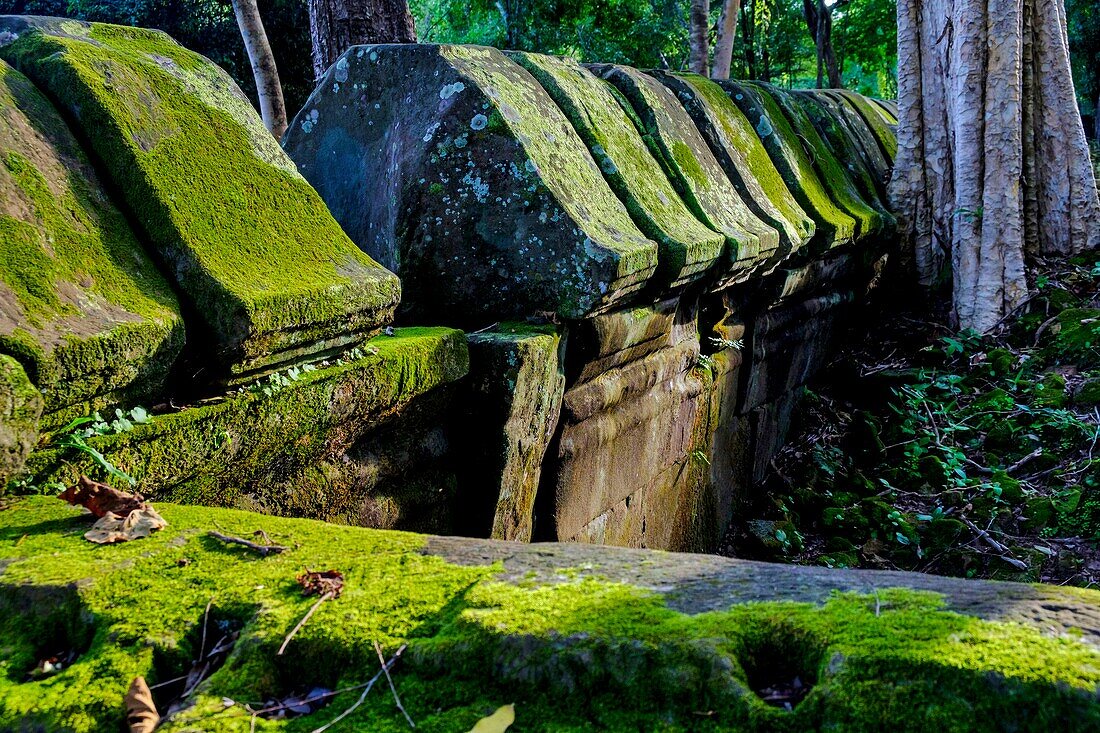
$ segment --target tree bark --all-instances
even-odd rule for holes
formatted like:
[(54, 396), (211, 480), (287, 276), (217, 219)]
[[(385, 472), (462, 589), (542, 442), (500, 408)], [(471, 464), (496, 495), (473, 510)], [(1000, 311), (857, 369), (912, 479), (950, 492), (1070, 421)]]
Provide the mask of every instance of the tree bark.
[(262, 22), (257, 5), (256, 0), (232, 0), (232, 5), (253, 72), (263, 121), (268, 130), (278, 139), (282, 137), (288, 125), (287, 116), (278, 70)]
[(318, 80), (348, 47), (359, 44), (384, 43), (416, 43), (416, 31), (407, 0), (309, 0), (308, 7), (310, 20), (314, 74)]
[(748, 75), (751, 80), (757, 78), (756, 72), (755, 53), (755, 26), (754, 7), (756, 0), (749, 0), (749, 2), (744, 3), (742, 7), (742, 35), (745, 48), (745, 56)]
[[(803, 0), (804, 16), (812, 39), (815, 43), (817, 60), (817, 88), (823, 88), (827, 73), (829, 86), (833, 88), (842, 88), (842, 82), (838, 63), (831, 39), (832, 24), (831, 9), (825, 5), (824, 0)], [(833, 7), (839, 7), (843, 2), (836, 2)]]
[(898, 7), (899, 99), (898, 153), (889, 193), (902, 225), (904, 250), (920, 282), (930, 288), (950, 280), (954, 319), (959, 327), (987, 331), (1027, 298), (1026, 260), (1030, 255), (1070, 254), (1100, 246), (1100, 204), (1071, 78), (1062, 0), (902, 0)]
[(712, 71), (712, 79), (729, 79), (731, 67), (734, 44), (736, 37), (738, 16), (740, 11), (740, 0), (724, 0), (715, 49)]
[(708, 75), (709, 45), (709, 0), (692, 0), (690, 14), (690, 47), (689, 68), (693, 72), (704, 76)]

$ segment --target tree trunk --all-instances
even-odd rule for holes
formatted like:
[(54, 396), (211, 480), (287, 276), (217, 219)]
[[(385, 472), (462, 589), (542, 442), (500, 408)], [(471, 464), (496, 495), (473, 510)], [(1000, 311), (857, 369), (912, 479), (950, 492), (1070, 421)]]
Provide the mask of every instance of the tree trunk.
[(740, 9), (740, 0), (725, 0), (723, 6), (715, 49), (712, 72), (712, 79), (729, 79), (734, 45), (737, 29), (737, 22)]
[(232, 0), (232, 5), (253, 72), (263, 121), (268, 130), (279, 140), (287, 129), (287, 115), (277, 67), (264, 29), (257, 5), (256, 0)]
[(755, 0), (751, 0), (742, 5), (742, 31), (743, 41), (745, 48), (745, 57), (748, 76), (751, 80), (757, 78), (756, 72), (755, 55), (755, 17), (754, 10)]
[(1100, 93), (1098, 93), (1094, 103), (1093, 121), (1094, 133), (1094, 139), (1097, 144), (1100, 144)]
[(709, 0), (692, 0), (690, 15), (690, 50), (689, 67), (692, 72), (705, 76), (708, 74), (709, 41), (708, 37), (709, 27)]
[[(815, 43), (817, 62), (817, 88), (823, 88), (825, 84), (825, 77), (827, 73), (829, 86), (833, 88), (842, 88), (842, 83), (839, 67), (831, 41), (832, 21), (830, 8), (826, 6), (824, 0), (803, 0), (804, 16), (812, 39)], [(844, 4), (838, 1), (834, 7)]]
[(378, 43), (416, 43), (416, 31), (407, 0), (309, 0), (308, 5), (311, 30), (313, 64), (315, 77), (319, 79), (344, 51), (352, 45)]
[(932, 287), (950, 277), (954, 317), (959, 327), (987, 331), (1027, 298), (1025, 259), (1032, 254), (1069, 254), (1100, 246), (1100, 204), (1071, 78), (1062, 0), (902, 0), (898, 7), (899, 101), (898, 153), (889, 193), (903, 226), (905, 250), (921, 284)]

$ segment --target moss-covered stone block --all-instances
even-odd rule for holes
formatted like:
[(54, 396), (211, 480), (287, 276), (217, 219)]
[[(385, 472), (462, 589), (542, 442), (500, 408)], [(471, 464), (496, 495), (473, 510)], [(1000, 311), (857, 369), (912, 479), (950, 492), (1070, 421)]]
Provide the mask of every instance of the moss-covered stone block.
[(183, 48), (161, 32), (75, 21), (7, 16), (0, 21), (7, 42), (0, 50), (0, 56), (31, 78), (64, 112), (89, 143), (176, 285), (192, 306), (212, 342), (191, 345), (237, 375), (359, 340), (389, 320), (400, 296), (399, 280), (354, 246), (276, 142), (230, 77), (208, 60)]
[[(444, 328), (407, 328), (374, 338), (361, 352), (310, 371), (280, 372), (219, 399), (158, 417), (127, 432), (88, 439), (89, 444), (115, 466), (133, 476), (143, 494), (161, 499), (221, 506), (243, 506), (268, 512), (315, 516), (346, 521), (357, 520), (344, 494), (356, 487), (324, 473), (329, 458), (344, 455), (383, 420), (424, 395), (465, 375), (468, 369), (467, 346), (462, 332)], [(25, 467), (34, 484), (73, 483), (80, 474), (99, 475), (97, 464), (87, 454), (49, 446), (33, 454)]]
[[(188, 673), (211, 629), (240, 632), (227, 661), (200, 684), (184, 709), (162, 725), (164, 731), (311, 731), (351, 708), (377, 669), (376, 642), (387, 656), (408, 645), (391, 676), (404, 705), (420, 730), (463, 733), (501, 704), (515, 703), (516, 729), (533, 731), (636, 730), (806, 732), (823, 730), (970, 733), (1095, 730), (1100, 724), (1100, 593), (1081, 589), (961, 580), (916, 574), (784, 566), (707, 556), (556, 544), (529, 545), (374, 531), (218, 509), (159, 505), (169, 527), (144, 540), (104, 548), (81, 538), (91, 518), (54, 498), (20, 500), (0, 515), (0, 726), (89, 733), (120, 728), (124, 715), (123, 698), (132, 678), (141, 674), (152, 686)], [(383, 680), (340, 723), (346, 730), (408, 731)], [(346, 578), (342, 596), (322, 604), (279, 656), (275, 651), (316, 599), (303, 596), (293, 578), (305, 568), (340, 570)], [(342, 691), (321, 709), (301, 717), (255, 718), (244, 704), (308, 692), (313, 686)], [(209, 529), (246, 537), (260, 529), (291, 550), (264, 558), (206, 536)], [(763, 689), (798, 677), (811, 689), (791, 712), (764, 702)], [(62, 651), (77, 655), (62, 671), (37, 680), (27, 675), (43, 656)]]
[(662, 285), (676, 287), (698, 279), (722, 254), (725, 244), (723, 236), (706, 225), (688, 208), (647, 146), (633, 117), (633, 109), (613, 87), (571, 58), (510, 51), (509, 56), (532, 74), (562, 110), (585, 142), (612, 188), (623, 201), (640, 229), (660, 244), (659, 275)]
[(563, 358), (566, 342), (554, 326), (535, 326), (519, 323), (504, 323), (489, 331), (468, 335), (471, 369), (461, 410), (457, 411), (455, 434), (463, 446), (458, 452), (463, 482), (462, 501), (469, 524), (459, 528), (459, 534), (527, 542), (533, 538), (536, 495), (542, 478), (543, 459), (557, 428), (565, 382)]
[(8, 481), (20, 472), (38, 439), (39, 420), (42, 409), (41, 397), (26, 375), (21, 365), (11, 357), (0, 353), (0, 491)]
[(814, 251), (822, 251), (852, 243), (858, 236), (858, 225), (855, 219), (841, 208), (833, 198), (829, 188), (820, 177), (798, 136), (776, 101), (769, 95), (751, 86), (729, 81), (716, 82), (747, 118), (794, 196), (803, 209), (813, 217), (816, 224)]
[(877, 101), (873, 99), (848, 90), (829, 90), (829, 93), (841, 99), (859, 114), (872, 131), (885, 157), (892, 165), (897, 155), (897, 141), (896, 128), (898, 121), (896, 109), (892, 114)]
[(671, 89), (683, 105), (745, 203), (765, 222), (777, 229), (780, 235), (781, 255), (785, 257), (793, 254), (809, 241), (815, 230), (814, 221), (795, 199), (746, 117), (715, 82), (698, 75), (651, 71), (650, 75)]
[(56, 110), (26, 77), (0, 60), (0, 336), (0, 350), (18, 359), (43, 395), (47, 421), (58, 422), (67, 410), (83, 414), (115, 402), (145, 402), (157, 393), (184, 343), (184, 330), (176, 298), (97, 179), (90, 162)]
[[(876, 191), (882, 203), (888, 201), (887, 185), (892, 174), (892, 164), (888, 161), (870, 127), (854, 109), (826, 90), (797, 90), (792, 93), (796, 100), (803, 108), (820, 134), (827, 140), (834, 151), (846, 164), (858, 183), (865, 189), (870, 183), (870, 190)], [(862, 168), (871, 176), (869, 181), (858, 171), (857, 160), (862, 162)]]
[(532, 76), (497, 50), (481, 47), (404, 44), (352, 48), (330, 69), (290, 127), (283, 145), (357, 244), (401, 275), (405, 288), (404, 310), (412, 316), (451, 324), (480, 326), (545, 311), (576, 319), (627, 299), (647, 284), (658, 264), (658, 245), (639, 230), (568, 120)]
[(635, 69), (618, 65), (599, 65), (590, 67), (599, 76), (613, 85), (631, 105), (643, 137), (653, 155), (662, 165), (670, 181), (695, 215), (710, 227), (726, 236), (727, 248), (717, 287), (744, 279), (775, 264), (779, 246), (779, 232), (762, 221), (743, 201), (674, 92), (653, 78)]

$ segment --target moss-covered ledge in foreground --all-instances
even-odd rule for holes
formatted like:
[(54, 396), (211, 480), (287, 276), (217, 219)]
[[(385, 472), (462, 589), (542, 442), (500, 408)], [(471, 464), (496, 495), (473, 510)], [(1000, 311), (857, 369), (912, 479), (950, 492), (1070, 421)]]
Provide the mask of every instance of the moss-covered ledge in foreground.
[[(16, 501), (0, 513), (0, 728), (95, 731), (119, 727), (124, 691), (135, 674), (155, 683), (188, 672), (208, 603), (214, 620), (243, 625), (228, 662), (198, 688), (194, 706), (169, 721), (165, 730), (248, 731), (251, 718), (241, 705), (308, 689), (360, 684), (377, 671), (373, 640), (391, 653), (401, 642), (410, 645), (393, 678), (420, 731), (464, 731), (499, 704), (516, 703), (516, 730), (837, 730), (868, 731), (1095, 730), (1100, 723), (1097, 593), (934, 578), (765, 565), (710, 557), (557, 545), (528, 546), (367, 530), (225, 510), (166, 505), (159, 507), (171, 526), (151, 538), (119, 546), (94, 546), (80, 537), (91, 520), (53, 498)], [(304, 568), (339, 568), (347, 576), (344, 596), (324, 604), (278, 658), (277, 646), (313, 601), (300, 595), (293, 577)], [(793, 713), (769, 706), (750, 691), (770, 675), (794, 672), (817, 684)], [(381, 686), (339, 730), (407, 730), (388, 690)], [(204, 535), (215, 523), (226, 533), (247, 535), (261, 528), (292, 551), (262, 559)], [(310, 716), (282, 721), (257, 720), (257, 730), (311, 731), (347, 708), (360, 694), (351, 690)], [(992, 620), (1038, 604), (1054, 610), (1068, 632), (1045, 637), (1046, 625)], [(83, 652), (67, 669), (40, 681), (27, 681), (28, 670), (55, 647)], [(986, 618), (945, 610), (944, 600)], [(867, 592), (829, 592), (856, 586)]]

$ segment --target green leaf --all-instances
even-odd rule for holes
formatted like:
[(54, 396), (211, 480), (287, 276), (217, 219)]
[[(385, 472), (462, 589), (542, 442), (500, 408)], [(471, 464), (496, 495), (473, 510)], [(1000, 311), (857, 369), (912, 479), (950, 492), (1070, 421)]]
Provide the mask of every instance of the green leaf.
[(479, 720), (469, 733), (503, 733), (515, 722), (515, 707), (513, 703), (499, 708), (492, 714)]
[(896, 532), (895, 536), (898, 542), (903, 545), (909, 545), (911, 542), (907, 536), (900, 532)]

